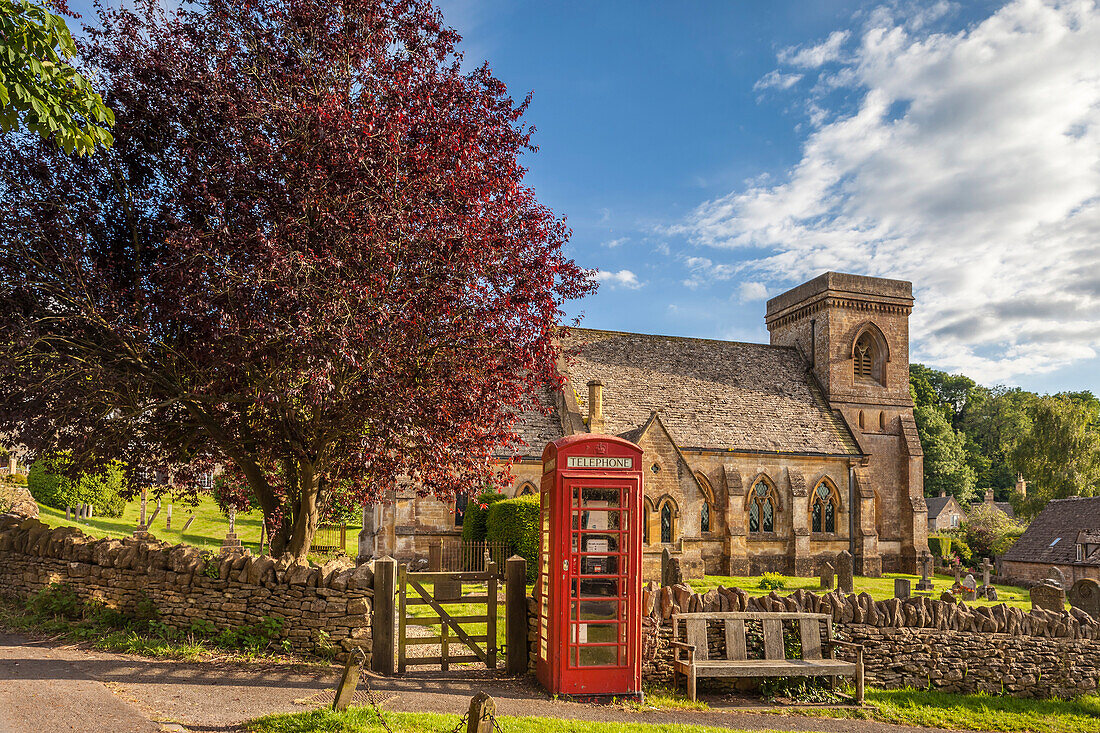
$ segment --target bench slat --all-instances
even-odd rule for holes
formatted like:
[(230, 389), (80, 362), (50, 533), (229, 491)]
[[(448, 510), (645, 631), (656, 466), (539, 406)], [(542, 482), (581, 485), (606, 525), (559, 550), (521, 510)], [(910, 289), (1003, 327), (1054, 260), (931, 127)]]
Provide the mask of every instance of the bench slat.
[(692, 618), (685, 620), (687, 643), (695, 646), (695, 659), (698, 661), (706, 661), (708, 658), (708, 648), (706, 624), (706, 619), (702, 618)]
[(785, 659), (785, 655), (783, 639), (783, 623), (781, 619), (763, 619), (763, 631), (765, 654), (765, 659), (770, 660), (781, 660)]
[(810, 660), (821, 660), (821, 643), (820, 626), (818, 620), (808, 619), (799, 619), (799, 626), (803, 659)]
[[(855, 675), (856, 665), (852, 663), (830, 660), (743, 660), (736, 662), (726, 662), (712, 661), (695, 665), (695, 672), (698, 677), (774, 677), (797, 676), (844, 676)], [(686, 669), (688, 665), (681, 665)]]
[(747, 659), (745, 623), (743, 619), (725, 619), (725, 628), (726, 658), (732, 660), (743, 660)]

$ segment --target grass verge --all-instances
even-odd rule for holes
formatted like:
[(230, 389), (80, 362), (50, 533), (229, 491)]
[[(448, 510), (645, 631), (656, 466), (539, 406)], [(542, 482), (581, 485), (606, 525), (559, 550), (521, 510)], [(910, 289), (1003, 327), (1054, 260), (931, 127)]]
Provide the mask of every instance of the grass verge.
[(776, 714), (831, 718), (872, 720), (885, 723), (957, 730), (996, 731), (1003, 733), (1100, 733), (1100, 696), (1092, 695), (1070, 700), (1035, 700), (985, 694), (967, 695), (921, 690), (888, 690), (868, 689), (867, 694), (868, 707), (860, 708), (801, 708), (797, 707), (769, 710)]
[[(385, 733), (385, 729), (380, 723), (376, 714), (369, 708), (352, 708), (342, 713), (322, 710), (305, 713), (283, 714), (267, 716), (250, 721), (246, 726), (247, 733)], [(593, 722), (550, 718), (518, 717), (503, 716), (497, 719), (503, 733), (630, 733), (746, 733), (725, 729), (681, 724), (669, 725), (634, 723)], [(385, 718), (392, 728), (400, 733), (442, 733), (454, 730), (461, 716), (420, 713), (385, 713)]]

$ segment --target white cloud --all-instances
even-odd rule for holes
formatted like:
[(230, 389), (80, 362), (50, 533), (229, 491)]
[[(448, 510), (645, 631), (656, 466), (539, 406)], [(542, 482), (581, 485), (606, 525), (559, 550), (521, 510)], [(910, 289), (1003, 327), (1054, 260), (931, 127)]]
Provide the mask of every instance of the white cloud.
[(842, 47), (851, 34), (846, 30), (832, 32), (824, 42), (810, 46), (796, 46), (787, 48), (781, 51), (778, 56), (780, 62), (797, 67), (809, 69), (817, 68), (827, 63), (838, 61), (841, 57)]
[(738, 292), (739, 302), (744, 303), (765, 300), (768, 296), (768, 289), (763, 283), (759, 282), (748, 281), (741, 284)]
[[(719, 248), (763, 248), (769, 252), (738, 266), (766, 281), (797, 281), (831, 269), (913, 280), (918, 302), (913, 314), (914, 359), (961, 371), (986, 382), (1050, 371), (1100, 353), (1100, 10), (1092, 0), (1014, 0), (983, 21), (955, 33), (929, 30), (936, 13), (898, 17), (895, 11), (872, 13), (839, 73), (830, 70), (831, 83), (849, 86), (858, 96), (858, 109), (841, 114), (829, 110), (826, 98), (809, 93), (806, 109), (818, 111), (818, 126), (805, 141), (801, 160), (779, 184), (755, 184), (700, 205), (677, 229), (698, 244)], [(782, 52), (781, 60), (807, 68), (839, 57), (846, 37), (835, 33), (816, 47)]]
[(620, 246), (629, 241), (629, 237), (620, 237), (603, 242), (603, 246), (607, 248), (616, 248)]
[(631, 270), (623, 269), (616, 272), (606, 271), (597, 271), (588, 276), (593, 280), (606, 284), (613, 289), (620, 287), (628, 289), (637, 289), (642, 287), (645, 283), (640, 282), (635, 274)]
[(771, 88), (783, 90), (788, 89), (802, 79), (804, 75), (797, 73), (784, 74), (778, 70), (772, 70), (756, 82), (753, 87), (754, 91), (760, 91)]

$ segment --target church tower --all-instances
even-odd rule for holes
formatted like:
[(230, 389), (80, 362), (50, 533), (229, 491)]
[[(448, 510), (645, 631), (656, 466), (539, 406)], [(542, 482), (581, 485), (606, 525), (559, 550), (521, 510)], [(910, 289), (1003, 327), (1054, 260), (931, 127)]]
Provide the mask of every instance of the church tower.
[(909, 390), (909, 343), (908, 320), (914, 303), (911, 282), (828, 272), (774, 298), (767, 302), (766, 322), (772, 345), (798, 348), (815, 376), (829, 406), (849, 426), (865, 457), (852, 467), (851, 525), (849, 532), (852, 553), (865, 574), (874, 575), (880, 572), (916, 572), (916, 556), (927, 547), (927, 511), (923, 496), (923, 456), (913, 417), (913, 405)]

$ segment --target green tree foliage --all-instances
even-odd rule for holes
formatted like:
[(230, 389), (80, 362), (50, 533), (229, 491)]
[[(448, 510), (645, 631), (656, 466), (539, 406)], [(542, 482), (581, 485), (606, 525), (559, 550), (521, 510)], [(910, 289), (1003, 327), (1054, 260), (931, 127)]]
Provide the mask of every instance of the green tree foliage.
[(1100, 416), (1100, 406), (1091, 400), (1066, 395), (1038, 397), (1029, 407), (1030, 427), (1011, 448), (1010, 461), (1029, 481), (1027, 498), (1019, 502), (1017, 511), (1025, 516), (1034, 516), (1052, 499), (1074, 496), (1094, 496), (1100, 494), (1100, 431), (1097, 427)]
[(103, 470), (92, 473), (83, 473), (74, 478), (69, 475), (72, 460), (65, 452), (47, 454), (38, 458), (31, 466), (27, 479), (28, 489), (36, 500), (48, 506), (60, 509), (88, 504), (92, 505), (97, 514), (110, 517), (120, 517), (126, 505), (121, 495), (125, 486), (125, 477), (122, 463), (116, 462), (109, 463)]
[(972, 456), (980, 456), (981, 461), (973, 460), (971, 464), (976, 469), (978, 486), (992, 488), (999, 500), (1008, 499), (1016, 482), (1017, 469), (1009, 463), (1009, 454), (1031, 429), (1030, 406), (1037, 398), (1035, 394), (1016, 388), (997, 387), (986, 391), (968, 406), (961, 426), (967, 438), (967, 447)]
[(968, 404), (974, 395), (981, 389), (974, 380), (961, 374), (953, 375), (918, 364), (911, 364), (910, 369), (910, 378), (911, 390), (914, 394), (914, 400), (918, 406), (932, 406), (943, 412), (952, 423), (953, 427), (958, 428)]
[[(68, 62), (76, 55), (77, 49), (64, 20), (44, 5), (26, 0), (0, 0), (0, 130), (7, 132), (23, 127), (45, 139), (52, 139), (68, 153), (91, 154), (98, 145), (109, 147), (114, 140), (107, 128), (114, 124), (114, 116), (88, 81)], [(67, 11), (63, 4), (55, 4), (58, 11)]]
[(914, 414), (924, 453), (924, 488), (926, 496), (936, 496), (943, 492), (954, 496), (964, 506), (972, 500), (975, 486), (975, 473), (968, 463), (963, 436), (955, 430), (940, 411), (930, 406), (915, 408)]
[(480, 495), (468, 503), (463, 517), (462, 538), (468, 541), (484, 541), (487, 536), (487, 522), (490, 505), (507, 498), (505, 494), (494, 492), (488, 492)]
[(950, 555), (951, 551), (952, 538), (944, 535), (933, 535), (928, 538), (929, 549), (932, 555), (945, 559)]
[(975, 556), (992, 558), (1004, 553), (1022, 533), (1023, 529), (1018, 523), (996, 508), (983, 503), (975, 506), (961, 524), (957, 532), (957, 539), (963, 539)]
[(489, 507), (487, 526), (487, 539), (491, 542), (502, 542), (511, 546), (513, 552), (525, 558), (527, 562), (527, 581), (533, 583), (537, 574), (539, 554), (539, 527), (540, 497), (533, 495), (527, 495), (495, 502)]

